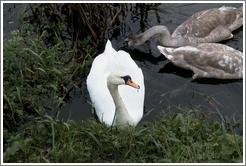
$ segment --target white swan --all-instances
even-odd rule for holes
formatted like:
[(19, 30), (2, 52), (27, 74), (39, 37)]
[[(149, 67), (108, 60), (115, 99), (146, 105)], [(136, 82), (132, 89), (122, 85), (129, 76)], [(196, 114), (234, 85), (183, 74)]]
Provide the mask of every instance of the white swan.
[[(110, 41), (108, 39), (104, 52), (96, 57), (93, 62), (90, 72), (87, 78), (87, 86), (91, 100), (95, 108), (98, 118), (101, 122), (106, 124), (110, 126), (115, 125), (121, 130), (125, 128), (127, 125), (136, 126), (141, 119), (143, 115), (143, 111), (145, 90), (144, 79), (142, 71), (137, 65), (131, 58), (127, 52), (121, 50), (117, 51), (113, 48)], [(133, 83), (132, 80), (136, 81), (137, 85)], [(127, 84), (131, 81), (133, 84)], [(140, 89), (134, 89), (140, 87)]]
[(243, 7), (238, 8), (232, 7), (226, 7), (222, 6), (224, 7), (210, 9), (201, 11), (196, 13), (183, 23), (177, 27), (175, 31), (171, 34), (166, 26), (160, 25), (154, 26), (142, 33), (138, 35), (134, 36), (130, 36), (125, 39), (128, 43), (129, 46), (137, 46), (143, 43), (151, 37), (156, 34), (161, 34), (161, 38), (160, 41), (162, 45), (175, 47), (182, 46), (199, 43), (208, 43), (217, 42), (228, 39), (233, 37), (231, 32), (236, 29), (242, 26), (243, 22)]
[(177, 48), (166, 48), (162, 46), (157, 46), (161, 53), (175, 65), (182, 68), (194, 71), (193, 79), (202, 78), (206, 78), (229, 79), (243, 79), (243, 53), (228, 46), (222, 44), (216, 43), (199, 43), (201, 44), (196, 44), (192, 46), (185, 46)]

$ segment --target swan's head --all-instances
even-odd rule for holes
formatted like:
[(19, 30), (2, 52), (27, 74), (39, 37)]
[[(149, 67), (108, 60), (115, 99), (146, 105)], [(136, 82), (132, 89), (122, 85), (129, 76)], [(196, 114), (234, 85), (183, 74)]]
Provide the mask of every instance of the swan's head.
[(125, 73), (121, 71), (115, 71), (111, 73), (107, 78), (107, 84), (110, 85), (116, 85), (114, 86), (123, 85), (128, 85), (134, 88), (139, 89), (140, 89), (140, 86), (133, 82), (130, 76)]
[(137, 36), (139, 37), (135, 36), (131, 35), (132, 36), (129, 36), (124, 40), (128, 42), (128, 46), (133, 46), (134, 47), (139, 45), (143, 43), (139, 41), (141, 41), (140, 37), (141, 38), (142, 37)]

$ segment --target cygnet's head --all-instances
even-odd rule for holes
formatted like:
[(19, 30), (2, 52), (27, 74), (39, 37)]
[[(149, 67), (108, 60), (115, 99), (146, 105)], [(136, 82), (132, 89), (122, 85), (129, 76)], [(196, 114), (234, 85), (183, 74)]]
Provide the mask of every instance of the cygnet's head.
[(128, 46), (133, 46), (134, 47), (140, 45), (142, 43), (141, 40), (141, 36), (136, 36), (130, 35), (132, 36), (129, 36), (124, 40), (128, 42)]

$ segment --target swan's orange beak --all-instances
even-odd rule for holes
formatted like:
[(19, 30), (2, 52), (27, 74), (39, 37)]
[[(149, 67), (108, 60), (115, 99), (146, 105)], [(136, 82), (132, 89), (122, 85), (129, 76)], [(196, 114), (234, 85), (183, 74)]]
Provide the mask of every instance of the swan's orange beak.
[(128, 79), (126, 83), (126, 85), (128, 85), (134, 88), (139, 89), (140, 89), (140, 86), (135, 83), (130, 79)]

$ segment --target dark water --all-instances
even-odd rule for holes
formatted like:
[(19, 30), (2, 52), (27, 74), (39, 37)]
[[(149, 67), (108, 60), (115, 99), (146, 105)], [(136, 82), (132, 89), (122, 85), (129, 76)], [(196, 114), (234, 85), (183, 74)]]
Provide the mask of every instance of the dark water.
[[(171, 32), (193, 14), (199, 11), (215, 7), (228, 6), (240, 7), (243, 4), (228, 4), (206, 3), (200, 4), (162, 4), (158, 6), (159, 12), (152, 10), (146, 11), (142, 24), (140, 21), (140, 17), (132, 17), (130, 9), (123, 26), (107, 37), (112, 41), (113, 47), (117, 50), (121, 49), (129, 52), (132, 57), (138, 65), (143, 71), (145, 82), (145, 111), (147, 113), (140, 122), (155, 120), (158, 115), (162, 112), (167, 112), (171, 109), (175, 111), (182, 111), (182, 108), (194, 108), (200, 105), (204, 111), (209, 110), (216, 112), (217, 108), (223, 116), (232, 117), (239, 119), (243, 117), (243, 80), (224, 80), (204, 79), (197, 81), (192, 80), (192, 72), (175, 67), (171, 62), (163, 57), (159, 52), (156, 47), (158, 43), (154, 36), (151, 40), (136, 48), (128, 47), (124, 40), (129, 33), (129, 27), (135, 35), (142, 32), (143, 22), (148, 27), (161, 24), (167, 26), (170, 31)], [(70, 99), (66, 105), (61, 108), (60, 117), (66, 119), (69, 117), (76, 120), (83, 120), (91, 117), (91, 105), (89, 104), (90, 100), (87, 90), (85, 80), (87, 78), (83, 78), (80, 91), (74, 89), (69, 93)], [(237, 30), (233, 32), (234, 36), (233, 39), (221, 42), (236, 49), (243, 51), (243, 26)], [(134, 10), (135, 4), (129, 4)], [(138, 15), (134, 13), (134, 16)]]
[[(114, 37), (109, 37), (113, 44), (113, 47), (117, 50), (121, 49), (129, 52), (132, 57), (138, 65), (143, 71), (146, 89), (145, 102), (145, 112), (148, 112), (143, 118), (140, 123), (146, 121), (150, 121), (155, 120), (158, 115), (162, 112), (167, 112), (171, 109), (181, 112), (183, 108), (194, 108), (199, 105), (203, 106), (200, 110), (211, 110), (215, 112), (217, 108), (223, 116), (232, 117), (239, 119), (243, 117), (243, 80), (236, 80), (230, 81), (209, 79), (196, 81), (192, 80), (192, 72), (176, 67), (163, 57), (156, 48), (156, 39), (154, 38), (140, 46), (135, 48), (129, 47), (123, 41), (129, 33), (128, 28), (123, 27), (120, 30), (115, 32)], [(164, 13), (159, 13), (159, 23), (153, 10), (148, 11), (148, 16), (145, 23), (150, 27), (156, 25), (162, 24), (167, 26), (171, 32), (194, 13), (202, 10), (214, 7), (229, 6), (239, 7), (243, 4), (163, 4), (158, 7), (164, 9)], [(72, 91), (70, 95), (71, 99), (71, 103), (67, 103), (67, 105), (63, 107), (61, 115), (66, 118), (69, 114), (68, 110), (70, 110), (72, 114), (71, 118), (79, 120), (89, 118), (91, 115), (90, 111), (91, 105), (86, 101), (90, 101), (84, 80), (81, 87), (82, 91)], [(243, 26), (241, 28), (233, 32), (234, 38), (230, 40), (222, 42), (223, 43), (243, 52)], [(140, 22), (132, 18), (129, 12), (129, 16), (126, 20), (126, 26), (129, 26), (134, 34), (142, 32)]]

